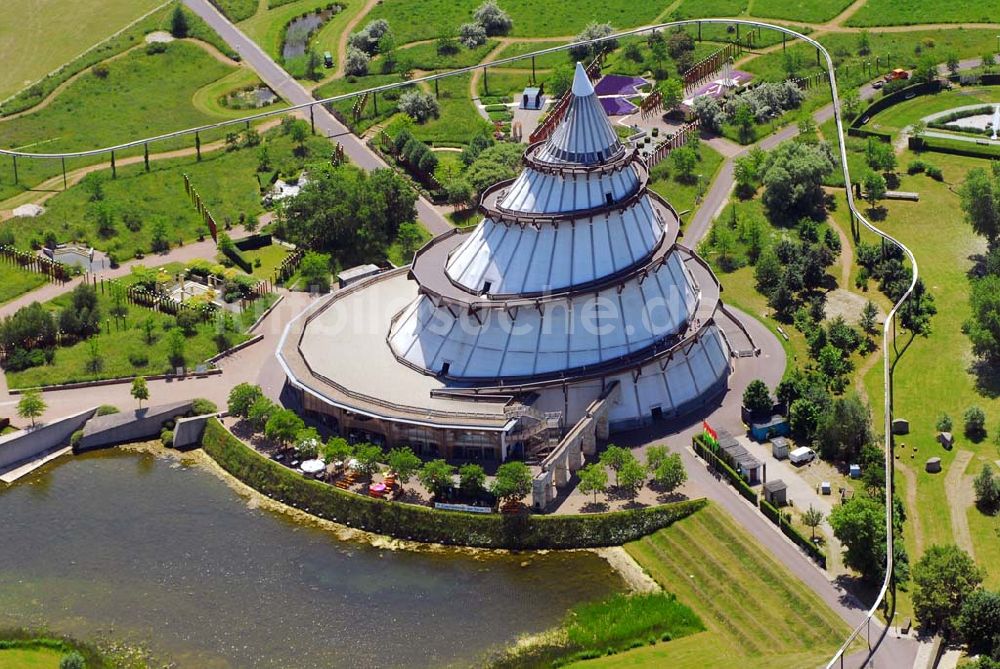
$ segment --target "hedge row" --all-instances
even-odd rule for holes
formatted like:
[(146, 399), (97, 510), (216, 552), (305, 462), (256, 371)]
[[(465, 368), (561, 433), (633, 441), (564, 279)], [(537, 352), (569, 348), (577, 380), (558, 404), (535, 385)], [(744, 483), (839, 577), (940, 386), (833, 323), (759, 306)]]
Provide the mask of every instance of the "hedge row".
[(434, 510), (430, 508), (375, 499), (340, 490), (336, 487), (307, 478), (261, 455), (230, 434), (218, 421), (208, 420), (202, 440), (202, 449), (228, 472), (261, 493), (316, 516), (352, 527), (401, 539), (472, 547), (518, 549), (564, 549), (618, 545), (641, 538), (697, 511), (707, 503), (704, 499), (693, 500), (626, 511), (584, 515), (476, 514)]
[(942, 84), (938, 79), (933, 81), (911, 85), (875, 100), (871, 105), (855, 118), (851, 124), (851, 128), (859, 128), (880, 112), (894, 105), (905, 101), (917, 96), (936, 93), (941, 90)]
[(219, 248), (230, 260), (248, 274), (253, 274), (253, 266), (234, 244), (232, 245), (221, 245)]
[(980, 158), (993, 159), (1000, 158), (1000, 145), (988, 144), (980, 144), (966, 141), (945, 139), (936, 137), (925, 137), (910, 137), (908, 143), (909, 149), (917, 151), (933, 151), (941, 153)]
[(860, 128), (849, 127), (847, 132), (848, 136), (866, 139), (872, 136), (882, 142), (889, 143), (892, 141), (892, 134), (884, 131), (871, 130)]
[(782, 533), (804, 550), (808, 556), (818, 563), (821, 568), (826, 569), (827, 561), (826, 554), (811, 541), (811, 540), (800, 533), (789, 523), (782, 519), (780, 510), (775, 507), (764, 499), (760, 500), (760, 508), (764, 515), (772, 522), (778, 526)]
[(705, 441), (703, 435), (696, 435), (692, 440), (694, 451), (703, 459), (707, 461), (714, 470), (722, 473), (743, 497), (755, 505), (758, 505), (758, 495), (747, 483), (739, 473), (734, 470), (731, 466), (718, 456), (715, 449)]

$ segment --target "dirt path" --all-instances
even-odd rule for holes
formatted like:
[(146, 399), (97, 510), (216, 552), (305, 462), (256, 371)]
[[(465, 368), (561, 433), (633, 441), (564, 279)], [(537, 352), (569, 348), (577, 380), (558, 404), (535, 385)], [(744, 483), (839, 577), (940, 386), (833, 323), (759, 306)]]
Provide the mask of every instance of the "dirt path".
[(906, 496), (907, 518), (911, 525), (916, 548), (917, 555), (923, 554), (924, 548), (924, 538), (918, 506), (917, 495), (917, 477), (915, 472), (909, 467), (903, 464), (899, 464), (895, 469), (898, 474), (902, 474), (906, 481)]
[[(486, 54), (480, 64), (489, 63), (496, 59), (498, 54), (504, 50), (509, 43), (507, 38), (500, 38), (496, 47)], [(482, 76), (482, 70), (477, 68), (472, 74), (470, 78), (469, 93), (471, 100), (478, 101), (479, 97), (477, 93), (478, 89), (478, 83)]]
[(366, 0), (365, 4), (362, 8), (344, 27), (337, 45), (337, 67), (333, 79), (344, 77), (345, 62), (349, 36), (357, 26), (371, 11), (382, 0)]
[(840, 26), (857, 12), (860, 8), (866, 4), (867, 0), (855, 0), (838, 15), (825, 24), (828, 26)]
[(965, 471), (974, 455), (971, 451), (961, 450), (956, 453), (955, 458), (948, 469), (945, 479), (945, 488), (955, 542), (958, 546), (975, 558), (975, 552), (968, 523), (967, 510), (974, 503), (971, 483), (965, 475)]
[[(50, 178), (27, 191), (0, 203), (0, 221), (11, 218), (13, 208), (26, 204), (41, 204), (62, 191), (63, 178), (61, 174)], [(110, 170), (110, 164), (102, 162), (75, 169), (66, 173), (66, 188), (77, 185), (87, 174), (102, 170)], [(193, 156), (197, 154), (194, 146), (150, 155), (148, 160), (153, 161)], [(202, 154), (226, 149), (225, 139), (201, 145)], [(144, 156), (139, 155), (116, 159), (116, 167), (138, 164), (144, 160)], [(280, 124), (280, 119), (271, 119), (254, 127), (262, 133)]]

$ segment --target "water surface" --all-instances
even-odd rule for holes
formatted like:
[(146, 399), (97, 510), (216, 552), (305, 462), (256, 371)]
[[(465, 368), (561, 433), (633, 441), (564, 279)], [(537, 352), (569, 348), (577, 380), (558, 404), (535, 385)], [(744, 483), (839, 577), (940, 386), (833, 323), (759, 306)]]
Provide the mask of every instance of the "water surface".
[(103, 452), (63, 459), (0, 491), (0, 624), (34, 624), (88, 639), (103, 634), (147, 644), (160, 658), (200, 669), (239, 667), (428, 667), (473, 665), (486, 649), (508, 643), (521, 633), (539, 631), (555, 624), (577, 602), (604, 597), (622, 587), (621, 578), (599, 557), (586, 552), (512, 555), (395, 551), (340, 540), (329, 530), (297, 523), (287, 515), (258, 508), (203, 467), (149, 454)]

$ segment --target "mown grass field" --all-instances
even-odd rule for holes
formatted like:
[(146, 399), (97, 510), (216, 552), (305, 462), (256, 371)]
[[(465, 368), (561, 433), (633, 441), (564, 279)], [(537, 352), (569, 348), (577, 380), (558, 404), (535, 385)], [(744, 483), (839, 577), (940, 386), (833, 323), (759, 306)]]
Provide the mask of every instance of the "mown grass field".
[(674, 11), (678, 19), (714, 17), (733, 17), (743, 15), (746, 11), (749, 0), (683, 0)]
[[(269, 55), (280, 62), (281, 48), (282, 50), (281, 38), (284, 27), (292, 20), (300, 15), (326, 6), (330, 0), (297, 0), (279, 6), (271, 7), (265, 4), (259, 7), (256, 12), (240, 23), (240, 29), (259, 45)], [(357, 12), (363, 3), (358, 0), (344, 2), (345, 10), (331, 18), (330, 24), (336, 21), (343, 23)], [(324, 25), (314, 38), (328, 27), (329, 23)], [(336, 49), (332, 48), (332, 53), (336, 54)]]
[[(948, 509), (958, 502), (946, 489), (945, 478), (959, 451), (971, 451), (974, 455), (965, 475), (976, 475), (984, 462), (1000, 459), (994, 440), (1000, 431), (1000, 389), (993, 374), (976, 375), (969, 340), (961, 330), (963, 322), (970, 316), (968, 298), (970, 290), (967, 273), (973, 267), (973, 257), (986, 249), (985, 241), (975, 236), (964, 221), (957, 196), (949, 187), (957, 188), (970, 168), (977, 166), (989, 169), (988, 161), (928, 152), (919, 157), (942, 168), (946, 182), (939, 183), (921, 175), (900, 174), (900, 190), (920, 192), (920, 203), (885, 202), (889, 215), (881, 226), (909, 246), (915, 254), (921, 275), (935, 299), (937, 313), (932, 320), (930, 337), (917, 337), (906, 349), (896, 369), (894, 388), (895, 416), (910, 419), (910, 433), (897, 441), (897, 467), (909, 470), (916, 483), (915, 494), (909, 494), (907, 476), (898, 474), (896, 478), (910, 518), (918, 514), (922, 546), (956, 542)], [(977, 561), (987, 572), (987, 585), (996, 588), (1000, 583), (999, 517), (988, 518), (973, 508), (966, 510)], [(974, 404), (986, 411), (988, 437), (976, 445), (962, 435), (962, 413)], [(877, 423), (882, 415), (882, 365), (877, 363), (864, 378)], [(940, 413), (948, 413), (955, 422), (956, 448), (946, 451), (936, 441), (935, 424)], [(918, 536), (911, 521), (904, 536), (912, 562), (917, 559)], [(924, 471), (925, 460), (933, 455), (942, 459), (944, 474), (929, 474)], [(899, 157), (902, 166), (916, 156), (908, 151)], [(898, 346), (904, 347), (910, 335), (900, 331)]]
[(21, 269), (15, 265), (0, 261), (0, 304), (7, 302), (46, 283), (46, 278), (41, 274)]
[(753, 16), (764, 18), (775, 18), (815, 23), (821, 23), (831, 20), (842, 12), (850, 5), (852, 0), (753, 0), (750, 10)]
[(976, 2), (958, 3), (947, 0), (922, 0), (918, 2), (899, 2), (895, 0), (869, 0), (845, 23), (850, 26), (869, 26), (936, 23), (995, 23), (1000, 12), (1000, 0), (977, 0)]
[[(105, 324), (101, 334), (68, 346), (56, 348), (52, 364), (6, 374), (8, 385), (12, 388), (26, 388), (46, 385), (139, 375), (161, 374), (171, 370), (167, 333), (176, 326), (175, 317), (141, 307), (126, 304), (127, 314), (116, 323), (109, 314), (113, 304), (109, 294), (99, 294), (99, 302), (103, 317), (112, 321)], [(215, 321), (199, 323), (195, 334), (185, 337), (184, 355), (187, 367), (191, 369), (220, 351), (215, 339), (217, 328)], [(44, 305), (56, 312), (71, 303), (71, 295), (65, 294)], [(152, 319), (155, 325), (152, 343), (147, 342), (142, 325), (147, 319)], [(89, 367), (92, 356), (91, 345), (96, 345), (101, 362), (96, 372)], [(245, 334), (229, 333), (230, 346), (248, 339)]]
[[(507, 0), (501, 5), (513, 20), (512, 37), (558, 37), (575, 35), (594, 19), (610, 23), (617, 28), (627, 28), (652, 23), (663, 8), (661, 4), (628, 0), (580, 0), (576, 2), (547, 3), (543, 7), (531, 0)], [(481, 4), (481, 0), (423, 0), (419, 3), (408, 0), (383, 0), (365, 18), (364, 22), (379, 18), (387, 19), (399, 44), (445, 36), (456, 36), (461, 24), (472, 21), (475, 9)]]
[(59, 651), (45, 648), (35, 649), (23, 649), (15, 648), (0, 650), (0, 669), (59, 669), (60, 661), (64, 654)]
[(893, 106), (877, 114), (865, 127), (869, 129), (885, 131), (896, 133), (929, 115), (960, 107), (983, 103), (1000, 101), (1000, 87), (962, 87), (951, 91), (945, 91), (932, 95), (920, 96)]
[(73, 59), (86, 49), (98, 43), (161, 4), (162, 0), (95, 0), (85, 3), (68, 3), (57, 0), (6, 0), (3, 4), (3, 19), (0, 23), (0, 62), (5, 64), (0, 70), (0, 101)]
[(820, 665), (848, 632), (847, 625), (808, 588), (785, 570), (755, 539), (718, 508), (712, 505), (640, 541), (625, 545), (626, 549), (659, 584), (696, 612), (709, 630), (680, 640), (647, 646), (612, 656), (575, 665), (582, 669), (592, 667), (665, 667), (691, 669), (713, 666), (780, 667), (806, 667)]

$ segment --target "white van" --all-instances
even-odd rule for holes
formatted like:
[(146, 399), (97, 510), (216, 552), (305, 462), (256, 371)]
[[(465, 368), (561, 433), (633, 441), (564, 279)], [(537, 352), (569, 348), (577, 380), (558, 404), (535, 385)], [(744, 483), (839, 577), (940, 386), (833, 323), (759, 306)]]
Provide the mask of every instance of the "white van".
[(800, 465), (808, 463), (815, 459), (816, 455), (815, 451), (813, 449), (806, 447), (800, 447), (791, 451), (788, 456), (791, 463), (796, 465)]

